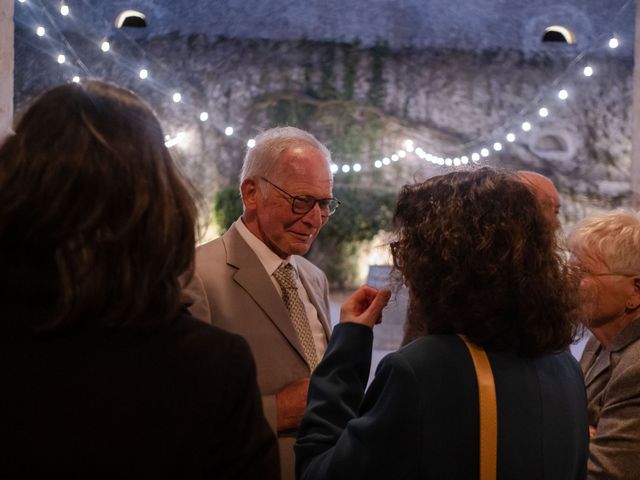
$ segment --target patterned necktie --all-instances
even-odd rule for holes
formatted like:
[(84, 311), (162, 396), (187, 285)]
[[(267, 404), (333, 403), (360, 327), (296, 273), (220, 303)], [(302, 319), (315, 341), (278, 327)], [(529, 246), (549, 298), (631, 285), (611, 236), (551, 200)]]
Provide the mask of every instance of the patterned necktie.
[(304, 306), (298, 294), (298, 289), (296, 284), (295, 271), (292, 265), (288, 263), (282, 263), (273, 274), (274, 277), (280, 286), (282, 291), (282, 297), (289, 314), (292, 323), (302, 346), (303, 351), (311, 371), (315, 368), (318, 362), (316, 350), (313, 337), (305, 311)]

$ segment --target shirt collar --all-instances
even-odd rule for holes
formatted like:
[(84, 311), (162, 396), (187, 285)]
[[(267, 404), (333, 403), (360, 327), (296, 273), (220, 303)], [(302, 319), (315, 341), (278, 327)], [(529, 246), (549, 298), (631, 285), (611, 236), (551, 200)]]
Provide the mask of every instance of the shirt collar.
[(288, 262), (297, 270), (295, 260), (292, 256), (283, 259), (275, 253), (249, 230), (240, 217), (235, 223), (235, 227), (240, 235), (254, 252), (269, 275), (272, 275), (279, 266), (283, 263)]

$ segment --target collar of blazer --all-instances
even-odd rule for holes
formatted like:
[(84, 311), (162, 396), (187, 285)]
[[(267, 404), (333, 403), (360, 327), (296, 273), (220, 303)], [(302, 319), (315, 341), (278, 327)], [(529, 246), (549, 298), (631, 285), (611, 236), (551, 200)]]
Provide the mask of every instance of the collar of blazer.
[[(236, 269), (233, 278), (238, 285), (245, 290), (296, 351), (302, 360), (306, 362), (303, 350), (295, 330), (289, 318), (288, 312), (281, 298), (271, 280), (257, 256), (241, 236), (233, 224), (222, 237), (226, 253), (227, 264)], [(318, 315), (321, 315), (313, 289), (308, 288), (307, 280), (301, 272), (300, 277), (310, 299), (318, 311)], [(319, 318), (327, 332), (325, 319)]]

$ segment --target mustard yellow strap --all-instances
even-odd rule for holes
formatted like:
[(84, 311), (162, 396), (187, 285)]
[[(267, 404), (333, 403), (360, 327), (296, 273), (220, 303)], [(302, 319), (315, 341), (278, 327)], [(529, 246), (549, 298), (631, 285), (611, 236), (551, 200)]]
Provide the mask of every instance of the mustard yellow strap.
[(482, 347), (471, 342), (463, 335), (458, 335), (464, 342), (470, 352), (476, 373), (478, 385), (479, 397), (480, 431), (480, 480), (495, 480), (497, 468), (497, 409), (495, 387), (492, 371), (486, 353)]

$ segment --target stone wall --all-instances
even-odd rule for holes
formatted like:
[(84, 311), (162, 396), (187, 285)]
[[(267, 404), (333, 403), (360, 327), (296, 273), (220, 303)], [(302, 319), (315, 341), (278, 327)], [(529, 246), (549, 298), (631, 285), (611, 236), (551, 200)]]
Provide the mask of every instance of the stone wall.
[[(337, 163), (362, 163), (361, 173), (337, 174), (336, 181), (395, 188), (409, 181), (450, 170), (446, 167), (436, 167), (412, 155), (381, 169), (374, 168), (373, 162), (401, 148), (404, 138), (413, 138), (423, 149), (451, 158), (475, 151), (514, 130), (519, 139), (481, 162), (501, 167), (536, 170), (552, 177), (563, 195), (565, 221), (573, 221), (592, 209), (627, 204), (630, 200), (630, 170), (632, 79), (632, 63), (602, 54), (574, 64), (565, 56), (548, 51), (534, 55), (511, 49), (496, 49), (477, 52), (440, 49), (389, 49), (383, 44), (368, 48), (337, 42), (242, 40), (175, 34), (132, 42), (112, 41), (113, 54), (105, 55), (82, 37), (67, 34), (67, 39), (92, 76), (126, 85), (147, 99), (158, 113), (168, 133), (185, 132), (187, 141), (172, 149), (207, 198), (219, 187), (236, 181), (247, 139), (282, 119), (309, 129), (330, 145)], [(16, 102), (20, 107), (37, 91), (70, 78), (70, 71), (58, 66), (47, 51), (35, 48), (31, 39), (16, 43)], [(587, 79), (580, 73), (587, 60), (594, 67), (595, 75)], [(142, 82), (136, 75), (141, 65), (151, 70), (150, 78)], [(523, 119), (532, 121), (533, 131), (526, 135), (518, 128)], [(550, 116), (543, 120), (535, 113), (542, 104), (550, 109)], [(560, 102), (555, 95), (560, 87), (569, 90), (569, 99)], [(180, 88), (184, 102), (172, 103), (171, 94)], [(237, 129), (231, 138), (223, 134), (227, 124)], [(200, 122), (197, 115), (205, 109), (209, 114), (208, 122)], [(18, 30), (16, 38), (27, 39), (32, 33)]]

